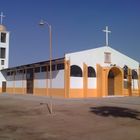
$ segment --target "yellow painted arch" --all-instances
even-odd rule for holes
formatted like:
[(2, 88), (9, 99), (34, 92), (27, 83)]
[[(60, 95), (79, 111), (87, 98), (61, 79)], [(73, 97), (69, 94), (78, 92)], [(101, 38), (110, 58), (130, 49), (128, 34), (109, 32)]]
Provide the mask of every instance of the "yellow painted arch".
[[(107, 80), (108, 82), (107, 81), (108, 93), (107, 91), (108, 95), (123, 95), (123, 70), (119, 67), (113, 66), (115, 67), (111, 67), (108, 69), (107, 76)], [(111, 78), (109, 77), (109, 73), (112, 72), (113, 73), (113, 77)]]

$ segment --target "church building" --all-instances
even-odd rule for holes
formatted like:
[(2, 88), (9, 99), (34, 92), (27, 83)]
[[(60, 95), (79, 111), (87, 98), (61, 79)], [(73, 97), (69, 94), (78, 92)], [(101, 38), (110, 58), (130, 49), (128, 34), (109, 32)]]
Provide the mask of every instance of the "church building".
[[(71, 53), (65, 54), (62, 58), (54, 59), (50, 62), (49, 60), (30, 64), (13, 67), (8, 67), (9, 55), (9, 33), (4, 25), (2, 25), (2, 18), (1, 18), (0, 33), (0, 90), (1, 94), (7, 92), (5, 93), (18, 94), (28, 94), (48, 96), (52, 96), (68, 98), (84, 98), (93, 97), (116, 96), (140, 96), (140, 70), (139, 63), (133, 59), (123, 54), (112, 48), (108, 44), (108, 35), (110, 32), (107, 27), (103, 30), (106, 34), (106, 45), (102, 47)], [(1, 17), (4, 16), (1, 13)]]

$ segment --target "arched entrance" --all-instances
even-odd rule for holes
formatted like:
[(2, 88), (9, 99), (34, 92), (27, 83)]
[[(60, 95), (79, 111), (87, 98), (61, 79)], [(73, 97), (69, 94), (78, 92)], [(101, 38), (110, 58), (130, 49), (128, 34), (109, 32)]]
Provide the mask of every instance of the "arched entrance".
[(113, 67), (109, 70), (108, 75), (108, 96), (117, 95), (122, 95), (122, 89), (123, 82), (122, 78), (123, 80), (122, 75), (122, 71), (117, 67)]

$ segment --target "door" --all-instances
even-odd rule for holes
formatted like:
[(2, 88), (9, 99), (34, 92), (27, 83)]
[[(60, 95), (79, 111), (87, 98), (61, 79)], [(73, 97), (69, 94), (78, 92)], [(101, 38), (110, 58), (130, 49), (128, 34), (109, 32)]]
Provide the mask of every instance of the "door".
[(114, 95), (114, 78), (108, 78), (108, 94), (109, 96)]
[(6, 81), (3, 81), (2, 84), (2, 92), (6, 92)]
[(29, 68), (31, 69), (27, 69), (26, 77), (27, 83), (26, 87), (27, 89), (26, 90), (28, 94), (33, 94), (34, 82), (34, 78), (33, 74), (34, 76), (33, 68)]
[(27, 93), (29, 94), (33, 94), (33, 80), (31, 79), (30, 81), (28, 78), (27, 83)]
[(123, 82), (122, 77), (122, 73), (120, 69), (116, 67), (112, 67), (109, 72), (108, 77), (108, 94), (109, 96), (113, 95), (117, 96), (115, 95), (122, 95), (122, 87), (123, 83), (121, 82)]

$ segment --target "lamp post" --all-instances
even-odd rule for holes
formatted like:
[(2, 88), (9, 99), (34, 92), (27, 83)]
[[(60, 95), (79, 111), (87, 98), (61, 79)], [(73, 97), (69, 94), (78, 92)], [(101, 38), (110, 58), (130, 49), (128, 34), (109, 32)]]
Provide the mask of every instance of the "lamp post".
[(52, 96), (51, 92), (52, 86), (52, 30), (51, 25), (47, 22), (43, 20), (41, 20), (39, 24), (40, 26), (44, 26), (46, 24), (48, 26), (49, 30), (49, 37), (50, 47), (49, 45), (50, 53), (50, 70), (49, 68), (50, 72), (50, 89), (49, 93), (50, 99), (50, 106), (47, 107), (49, 107), (49, 111), (51, 115), (53, 111), (52, 108)]

